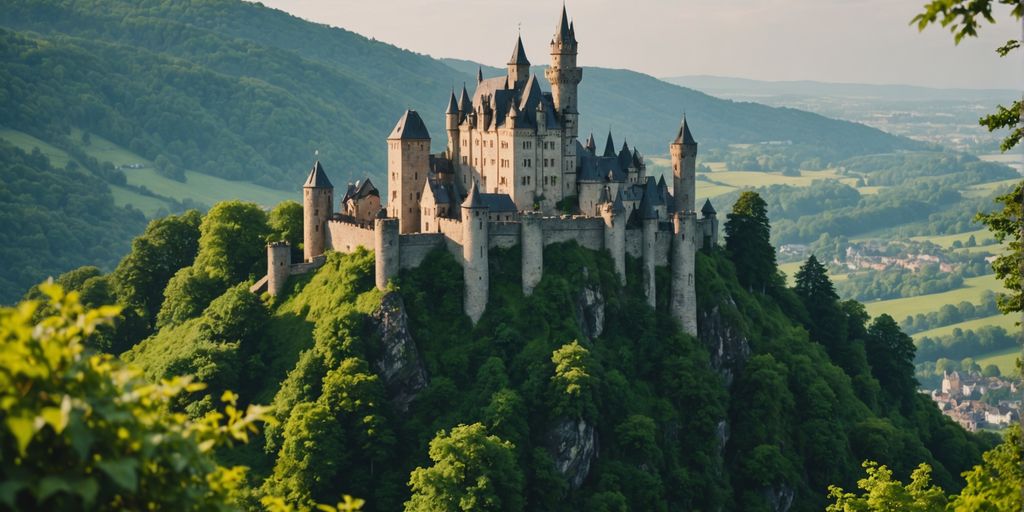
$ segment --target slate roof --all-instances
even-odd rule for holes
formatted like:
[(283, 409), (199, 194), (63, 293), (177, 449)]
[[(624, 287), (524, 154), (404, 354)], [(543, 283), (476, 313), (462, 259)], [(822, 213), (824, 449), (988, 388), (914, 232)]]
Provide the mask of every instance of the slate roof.
[(321, 165), (319, 159), (314, 163), (313, 167), (304, 184), (304, 188), (329, 188), (333, 189), (333, 186), (327, 176)]
[(569, 24), (565, 6), (563, 5), (561, 16), (555, 35), (555, 39), (564, 42), (569, 42), (573, 40)]
[(526, 56), (525, 51), (523, 47), (521, 36), (517, 37), (516, 46), (508, 64), (513, 65), (530, 65), (530, 63)]
[(454, 91), (452, 91), (447, 108), (446, 109), (446, 114), (454, 114), (458, 113), (457, 100), (455, 96)]
[(531, 75), (527, 80), (513, 84), (509, 84), (506, 76), (488, 78), (479, 82), (471, 100), (471, 111), (483, 110), (490, 113), (491, 119), (486, 129), (504, 127), (514, 104), (519, 112), (516, 121), (516, 128), (537, 128), (537, 114), (538, 106), (544, 114), (543, 121), (547, 129), (557, 129), (560, 125), (555, 113), (553, 99), (550, 93), (542, 90), (536, 75)]
[(701, 210), (702, 215), (706, 217), (708, 216), (712, 216), (716, 215), (716, 211), (711, 204), (710, 199), (706, 199), (706, 201)]
[(418, 113), (414, 110), (407, 110), (400, 119), (387, 139), (392, 140), (429, 140), (430, 136), (424, 123)]
[(609, 131), (606, 141), (605, 147), (604, 149), (603, 156), (608, 157), (614, 157), (618, 154), (616, 153), (611, 132)]
[(489, 211), (489, 213), (495, 213), (516, 212), (517, 208), (514, 202), (508, 194), (502, 193), (480, 193), (479, 196), (480, 201)]
[(616, 194), (615, 200), (612, 205), (612, 213), (620, 214), (624, 212), (625, 210), (622, 197), (623, 197), (621, 188)]
[(481, 199), (479, 189), (476, 181), (474, 179), (466, 198), (462, 204), (462, 207), (471, 209), (480, 208), (484, 208), (485, 206)]
[(677, 136), (673, 143), (676, 144), (681, 144), (690, 145), (697, 144), (692, 135), (688, 127), (686, 120), (685, 114), (684, 114)]
[(361, 199), (373, 195), (380, 197), (379, 191), (372, 183), (368, 177), (366, 180), (358, 181), (355, 184), (349, 183), (346, 192), (341, 201), (343, 203), (350, 199)]
[(465, 84), (463, 84), (462, 92), (461, 93), (458, 104), (460, 112), (465, 115), (469, 113), (472, 109), (472, 104), (466, 89)]
[(649, 176), (647, 180), (638, 210), (641, 220), (658, 219), (658, 213), (656, 209), (658, 197), (657, 187), (653, 176)]
[(593, 133), (591, 133), (583, 146), (583, 147), (587, 148), (590, 152), (592, 152), (596, 151), (596, 144), (594, 138)]

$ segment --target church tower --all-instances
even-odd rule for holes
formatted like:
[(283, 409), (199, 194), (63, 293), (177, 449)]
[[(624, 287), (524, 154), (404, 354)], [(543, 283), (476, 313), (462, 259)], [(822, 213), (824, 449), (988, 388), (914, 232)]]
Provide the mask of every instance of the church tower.
[(508, 64), (508, 74), (510, 87), (517, 83), (526, 81), (529, 77), (530, 73), (530, 63), (526, 56), (521, 37), (519, 35), (513, 53)]
[(388, 137), (388, 217), (399, 218), (400, 234), (418, 232), (420, 227), (420, 196), (424, 188), (429, 168), (430, 136), (424, 123), (416, 111), (407, 110)]
[(670, 146), (670, 151), (673, 175), (673, 192), (676, 212), (695, 212), (695, 163), (698, 145), (690, 131), (684, 114), (677, 136)]
[(326, 236), (326, 220), (333, 214), (333, 187), (318, 159), (314, 165), (303, 187), (304, 253), (304, 260), (309, 261), (324, 253)]

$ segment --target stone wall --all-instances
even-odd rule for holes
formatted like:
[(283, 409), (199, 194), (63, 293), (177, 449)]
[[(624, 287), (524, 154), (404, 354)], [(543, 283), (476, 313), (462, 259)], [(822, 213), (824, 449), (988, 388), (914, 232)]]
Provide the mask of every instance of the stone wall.
[(434, 249), (444, 244), (444, 236), (438, 233), (417, 233), (413, 234), (403, 234), (399, 236), (399, 250), (400, 268), (405, 269), (418, 267), (429, 253)]
[(574, 240), (583, 247), (594, 250), (602, 250), (604, 243), (604, 221), (601, 217), (565, 216), (561, 217), (546, 217), (541, 220), (541, 225), (544, 235), (544, 246)]
[(520, 222), (491, 222), (489, 228), (488, 249), (498, 248), (510, 248), (520, 243)]
[(332, 250), (344, 253), (350, 253), (355, 251), (356, 247), (361, 246), (369, 250), (374, 250), (374, 232), (372, 226), (368, 227), (363, 225), (335, 219), (327, 220), (327, 233), (326, 248)]

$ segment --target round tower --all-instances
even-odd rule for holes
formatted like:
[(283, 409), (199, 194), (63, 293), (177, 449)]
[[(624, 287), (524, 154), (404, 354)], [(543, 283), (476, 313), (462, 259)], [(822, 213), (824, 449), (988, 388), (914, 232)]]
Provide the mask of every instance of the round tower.
[(691, 134), (684, 114), (676, 139), (670, 145), (670, 151), (673, 175), (673, 192), (676, 212), (695, 212), (695, 164), (698, 145)]
[(642, 257), (644, 290), (647, 302), (653, 309), (656, 304), (655, 259), (656, 241), (658, 226), (658, 220), (656, 215), (652, 217), (645, 217), (642, 222)]
[(454, 92), (454, 90), (452, 90), (447, 108), (445, 113), (446, 129), (448, 139), (447, 150), (448, 156), (454, 166), (458, 166), (460, 159), (459, 148), (459, 110)]
[(464, 310), (474, 325), (479, 320), (486, 308), (489, 290), (488, 255), (488, 209), (481, 199), (477, 184), (474, 180), (466, 199), (462, 205), (462, 216), (463, 238), (462, 242), (464, 278)]
[(601, 208), (601, 214), (604, 220), (604, 246), (609, 252), (613, 260), (616, 273), (622, 285), (626, 285), (625, 244), (625, 230), (626, 224), (625, 211), (620, 191), (613, 202), (604, 203)]
[(693, 336), (697, 336), (696, 307), (696, 300), (694, 275), (696, 224), (696, 215), (692, 212), (683, 213), (675, 212), (673, 216), (674, 227), (671, 252), (671, 269), (670, 314), (677, 320), (684, 331)]
[(324, 253), (326, 236), (326, 221), (333, 214), (333, 187), (318, 159), (314, 165), (303, 187), (304, 241), (303, 253), (305, 261), (310, 261), (314, 258)]
[(555, 107), (558, 112), (564, 114), (572, 114), (573, 141), (578, 136), (576, 118), (578, 114), (577, 99), (577, 88), (582, 79), (582, 69), (577, 66), (578, 43), (575, 37), (574, 25), (569, 22), (564, 5), (560, 20), (550, 44), (551, 64), (544, 73), (549, 82)]
[(541, 223), (541, 215), (536, 212), (524, 212), (521, 217), (522, 280), (522, 287), (524, 295), (529, 296), (542, 278), (543, 268), (543, 233)]
[(374, 221), (375, 278), (376, 289), (382, 290), (386, 289), (389, 281), (397, 275), (399, 270), (399, 252), (400, 248), (399, 235), (399, 219), (387, 217), (383, 208)]
[(273, 242), (267, 245), (267, 290), (270, 295), (276, 297), (282, 292), (286, 283), (290, 273), (291, 257), (291, 246), (286, 242), (283, 241), (279, 242)]

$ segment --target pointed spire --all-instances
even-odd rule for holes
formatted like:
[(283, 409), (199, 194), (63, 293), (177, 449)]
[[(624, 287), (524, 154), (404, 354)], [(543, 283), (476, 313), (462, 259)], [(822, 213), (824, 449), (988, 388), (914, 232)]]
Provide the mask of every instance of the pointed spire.
[(560, 20), (559, 25), (556, 31), (555, 38), (558, 41), (569, 41), (570, 32), (570, 28), (569, 24), (565, 5), (563, 3), (563, 7)]
[(594, 138), (593, 133), (591, 133), (586, 141), (584, 145), (585, 148), (592, 152), (596, 152), (596, 143)]
[(612, 213), (617, 214), (621, 214), (625, 212), (625, 208), (622, 199), (622, 191), (620, 187), (616, 194), (616, 196), (612, 205)]
[(705, 203), (701, 210), (702, 216), (704, 217), (715, 216), (717, 212), (712, 205), (710, 199), (706, 199)]
[(645, 220), (654, 219), (658, 219), (658, 213), (655, 207), (658, 201), (658, 196), (656, 184), (653, 176), (648, 176), (645, 186), (644, 194), (640, 202), (639, 209), (641, 218)]
[(304, 184), (304, 188), (326, 188), (333, 189), (333, 186), (327, 176), (319, 160), (316, 160), (310, 173)]
[(473, 178), (471, 186), (466, 198), (462, 203), (462, 207), (470, 209), (480, 208), (484, 207), (478, 187), (477, 181)]
[(452, 90), (447, 108), (446, 110), (446, 114), (457, 114), (458, 112), (457, 101), (453, 90)]
[(605, 146), (603, 156), (608, 157), (614, 157), (618, 154), (616, 153), (611, 132), (609, 131), (606, 141), (606, 145)]
[(692, 135), (688, 127), (685, 114), (684, 113), (680, 127), (677, 136), (672, 144), (696, 145), (697, 144)]
[(511, 65), (525, 65), (529, 67), (530, 63), (526, 56), (522, 41), (521, 36), (518, 36), (515, 48), (513, 53), (508, 64)]
[(478, 66), (477, 80), (479, 84), (483, 79), (482, 72), (482, 66)]
[(407, 110), (397, 123), (395, 127), (389, 136), (387, 140), (430, 140), (430, 135), (422, 119), (415, 110)]
[(472, 109), (471, 102), (466, 89), (465, 84), (463, 84), (458, 106), (461, 113), (464, 114), (468, 114)]
[(628, 153), (630, 151), (628, 145), (628, 143), (624, 140), (622, 147), (620, 151), (620, 152), (624, 151)]

